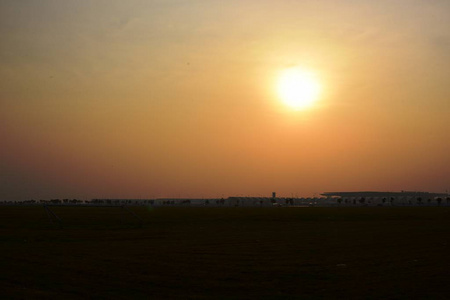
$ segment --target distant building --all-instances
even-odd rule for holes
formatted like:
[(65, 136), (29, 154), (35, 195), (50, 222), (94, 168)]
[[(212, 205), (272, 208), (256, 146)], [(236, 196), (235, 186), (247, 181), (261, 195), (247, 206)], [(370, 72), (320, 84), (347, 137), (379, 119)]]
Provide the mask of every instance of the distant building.
[(326, 192), (321, 194), (322, 196), (329, 197), (339, 197), (354, 198), (358, 198), (365, 197), (363, 198), (374, 197), (380, 198), (387, 197), (385, 198), (398, 197), (420, 197), (424, 199), (442, 197), (448, 197), (450, 194), (441, 193), (419, 192), (412, 191), (390, 192), (363, 191), (357, 192)]
[(330, 199), (334, 199), (339, 205), (348, 206), (355, 206), (353, 205), (362, 206), (439, 206), (443, 205), (450, 206), (450, 195), (445, 193), (416, 192), (414, 191), (388, 192), (362, 191), (357, 192), (327, 192), (320, 194)]

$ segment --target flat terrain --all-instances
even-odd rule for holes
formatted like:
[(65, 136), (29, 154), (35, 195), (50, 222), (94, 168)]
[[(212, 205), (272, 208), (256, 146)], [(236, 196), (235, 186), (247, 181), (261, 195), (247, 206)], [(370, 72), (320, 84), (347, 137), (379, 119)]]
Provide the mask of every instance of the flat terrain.
[(383, 207), (335, 208), (161, 208), (131, 207), (145, 222), (140, 228), (132, 215), (119, 208), (55, 207), (51, 209), (64, 220), (62, 228), (52, 225), (42, 207), (0, 207), (0, 298), (142, 298), (165, 299), (175, 298), (254, 299), (292, 298), (391, 299), (447, 299), (450, 294), (450, 207), (410, 208)]

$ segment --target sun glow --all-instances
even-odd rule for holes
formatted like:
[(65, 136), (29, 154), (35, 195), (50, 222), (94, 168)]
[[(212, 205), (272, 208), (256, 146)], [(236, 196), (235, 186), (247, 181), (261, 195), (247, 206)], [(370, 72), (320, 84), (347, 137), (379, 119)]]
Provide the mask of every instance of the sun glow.
[(282, 101), (288, 106), (296, 110), (304, 109), (311, 106), (318, 98), (320, 91), (320, 86), (314, 74), (297, 68), (289, 68), (282, 72), (279, 78), (277, 88), (278, 94)]

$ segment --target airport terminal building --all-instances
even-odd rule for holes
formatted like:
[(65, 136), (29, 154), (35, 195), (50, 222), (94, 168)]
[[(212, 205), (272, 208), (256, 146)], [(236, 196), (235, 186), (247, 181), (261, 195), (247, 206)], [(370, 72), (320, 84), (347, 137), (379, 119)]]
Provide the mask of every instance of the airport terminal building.
[(358, 192), (326, 192), (321, 194), (322, 196), (333, 199), (340, 205), (354, 205), (377, 206), (431, 206), (450, 205), (450, 195), (446, 193), (414, 192), (416, 191), (386, 192), (364, 191)]

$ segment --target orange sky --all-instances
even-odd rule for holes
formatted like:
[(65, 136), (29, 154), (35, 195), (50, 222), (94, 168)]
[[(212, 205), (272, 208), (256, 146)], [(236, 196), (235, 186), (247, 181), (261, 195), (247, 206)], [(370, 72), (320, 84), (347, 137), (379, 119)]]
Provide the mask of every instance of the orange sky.
[[(327, 191), (381, 190), (422, 190), (444, 192), (450, 188), (450, 3), (445, 1), (319, 1), (6, 1), (0, 1), (0, 30), (2, 38), (0, 52), (0, 200), (67, 198), (99, 198), (216, 197), (240, 195), (269, 196), (274, 190), (281, 196), (312, 196)], [(296, 111), (284, 105), (276, 93), (276, 83), (281, 71), (294, 66), (314, 71), (322, 87), (320, 97), (310, 109)]]

